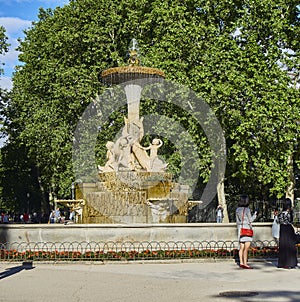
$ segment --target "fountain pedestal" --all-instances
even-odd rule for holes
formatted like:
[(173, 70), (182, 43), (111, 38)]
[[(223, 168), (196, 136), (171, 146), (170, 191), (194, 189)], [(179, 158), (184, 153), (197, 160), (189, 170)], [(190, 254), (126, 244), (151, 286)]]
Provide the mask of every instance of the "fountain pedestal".
[(144, 223), (185, 223), (187, 220), (187, 205), (188, 191), (186, 187), (176, 184), (172, 182), (172, 176), (170, 173), (138, 172), (107, 172), (99, 174), (99, 183), (82, 183), (77, 185), (76, 196), (81, 196), (87, 201), (83, 213), (83, 223), (119, 223), (123, 224)]

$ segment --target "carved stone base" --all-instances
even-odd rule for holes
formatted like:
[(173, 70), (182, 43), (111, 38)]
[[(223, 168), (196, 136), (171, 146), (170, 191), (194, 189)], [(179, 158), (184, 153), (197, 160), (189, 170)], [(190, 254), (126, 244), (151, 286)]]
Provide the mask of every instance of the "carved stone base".
[(186, 222), (188, 203), (188, 195), (187, 191), (182, 189), (181, 186), (172, 182), (172, 175), (164, 172), (105, 172), (99, 174), (99, 182), (94, 184), (82, 183), (77, 185), (76, 195), (81, 196), (86, 202), (83, 213), (83, 223), (122, 223), (126, 224), (143, 223), (173, 223)]

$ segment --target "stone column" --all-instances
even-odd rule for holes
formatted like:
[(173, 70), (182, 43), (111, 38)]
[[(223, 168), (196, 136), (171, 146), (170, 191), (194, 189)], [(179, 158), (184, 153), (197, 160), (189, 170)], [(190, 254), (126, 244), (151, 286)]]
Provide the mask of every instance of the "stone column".
[(129, 84), (124, 87), (125, 91), (127, 100), (128, 108), (128, 118), (129, 124), (135, 121), (139, 121), (139, 107), (141, 94), (142, 88), (140, 85), (134, 84)]

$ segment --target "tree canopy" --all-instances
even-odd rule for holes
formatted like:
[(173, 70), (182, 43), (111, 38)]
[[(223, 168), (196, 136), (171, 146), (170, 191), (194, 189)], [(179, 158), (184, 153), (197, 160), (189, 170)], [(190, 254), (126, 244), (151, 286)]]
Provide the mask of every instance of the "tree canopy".
[[(72, 168), (72, 149), (73, 135), (77, 122), (92, 99), (105, 90), (100, 77), (102, 70), (125, 64), (129, 42), (133, 38), (138, 39), (142, 62), (146, 66), (158, 68), (165, 72), (167, 79), (185, 85), (197, 93), (214, 111), (224, 131), (227, 149), (227, 166), (225, 180), (225, 191), (231, 196), (246, 192), (258, 199), (283, 198), (289, 184), (295, 180), (294, 173), (299, 165), (299, 135), (300, 107), (298, 83), (299, 65), (299, 10), (297, 1), (249, 0), (200, 1), (186, 0), (133, 1), (71, 0), (69, 4), (61, 8), (40, 10), (38, 19), (25, 33), (25, 37), (19, 47), (21, 54), (19, 58), (23, 63), (17, 69), (13, 79), (14, 86), (6, 113), (11, 144), (16, 144), (13, 148), (20, 147), (26, 159), (34, 168), (38, 183), (46, 195), (50, 193), (60, 198), (69, 197), (71, 183), (75, 180)], [(162, 109), (166, 113), (170, 112), (183, 125), (190, 128), (194, 139), (202, 151), (199, 166), (199, 179), (202, 184), (206, 182), (211, 168), (210, 153), (205, 136), (196, 122), (188, 122), (187, 115), (167, 105)], [(166, 142), (165, 150), (175, 172), (179, 160), (174, 148)], [(142, 106), (142, 112), (153, 112), (158, 105), (146, 99)], [(105, 148), (100, 146), (98, 152), (100, 159), (105, 153)], [(116, 129), (110, 128), (105, 130), (108, 135), (112, 135)], [(115, 119), (121, 123), (122, 118), (119, 114)], [(292, 169), (288, 164), (292, 158)]]

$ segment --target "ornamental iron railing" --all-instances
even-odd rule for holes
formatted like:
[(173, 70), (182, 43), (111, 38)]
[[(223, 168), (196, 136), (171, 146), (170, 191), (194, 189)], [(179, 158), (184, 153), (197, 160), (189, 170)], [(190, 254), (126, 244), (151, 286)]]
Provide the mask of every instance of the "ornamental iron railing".
[[(215, 258), (231, 258), (233, 259), (238, 257), (238, 241), (175, 241), (153, 241), (149, 242), (145, 241), (140, 242), (136, 241), (132, 242), (128, 241), (122, 242), (107, 241), (109, 242), (22, 242), (0, 243), (0, 261), (97, 261), (112, 261), (155, 260), (186, 259)], [(273, 258), (277, 257), (278, 251), (278, 247), (275, 241), (269, 241), (253, 241), (249, 251), (249, 258)], [(298, 246), (298, 253), (300, 250), (300, 246)]]

